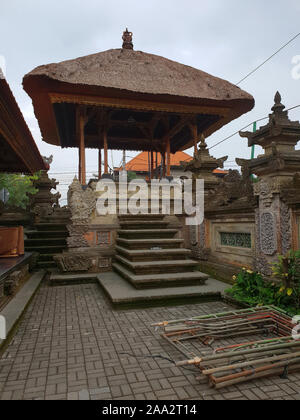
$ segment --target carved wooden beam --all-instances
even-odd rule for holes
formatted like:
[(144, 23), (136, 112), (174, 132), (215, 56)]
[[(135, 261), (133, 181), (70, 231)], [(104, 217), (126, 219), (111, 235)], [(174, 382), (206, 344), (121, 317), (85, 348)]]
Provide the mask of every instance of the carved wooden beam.
[(192, 119), (192, 116), (188, 116), (190, 117), (182, 117), (178, 123), (171, 129), (168, 132), (164, 137), (163, 140), (165, 143), (168, 137), (170, 140), (180, 131), (186, 126), (190, 124)]

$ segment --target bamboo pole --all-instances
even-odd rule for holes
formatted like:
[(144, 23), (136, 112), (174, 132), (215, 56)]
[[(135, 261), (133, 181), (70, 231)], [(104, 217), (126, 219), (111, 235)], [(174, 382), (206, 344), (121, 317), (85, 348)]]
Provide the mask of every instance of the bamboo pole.
[[(299, 347), (300, 345), (300, 341), (295, 341), (291, 336), (292, 342), (284, 344), (271, 346), (267, 347), (256, 348), (245, 350), (234, 352), (228, 352), (221, 354), (215, 354), (201, 357), (201, 365), (223, 359), (228, 358), (232, 356), (238, 356), (247, 355), (255, 353), (260, 353), (264, 351), (265, 350), (273, 350), (284, 349), (292, 347)], [(189, 360), (183, 361), (176, 363), (176, 366), (183, 366), (193, 364), (193, 359)]]
[(181, 322), (186, 322), (212, 319), (210, 320), (221, 318), (225, 316), (237, 315), (244, 314), (248, 314), (259, 313), (265, 311), (270, 311), (281, 312), (271, 305), (267, 305), (259, 308), (250, 308), (224, 312), (220, 313), (215, 313), (207, 315), (200, 316), (198, 317), (186, 318), (177, 320), (165, 321), (157, 323), (151, 324), (151, 326), (155, 327), (159, 326), (160, 327), (164, 327)]
[[(262, 371), (257, 373), (254, 373), (252, 376), (248, 376), (234, 379), (219, 383), (214, 385), (215, 389), (220, 389), (241, 383), (246, 382), (250, 380), (254, 380), (282, 374), (283, 372), (282, 368), (286, 366), (286, 363), (282, 362), (280, 367), (275, 367), (266, 371)], [(292, 365), (288, 367), (288, 373), (292, 373), (296, 372), (300, 370), (300, 364), (294, 364), (296, 365)]]
[(248, 367), (250, 365), (259, 365), (261, 364), (274, 362), (284, 360), (300, 357), (300, 352), (295, 352), (297, 353), (293, 353), (276, 356), (271, 357), (267, 358), (257, 359), (249, 361), (238, 363), (232, 365), (224, 366), (219, 367), (202, 371), (202, 374), (207, 375), (212, 375), (212, 374), (226, 371), (230, 370), (239, 369), (244, 367)]

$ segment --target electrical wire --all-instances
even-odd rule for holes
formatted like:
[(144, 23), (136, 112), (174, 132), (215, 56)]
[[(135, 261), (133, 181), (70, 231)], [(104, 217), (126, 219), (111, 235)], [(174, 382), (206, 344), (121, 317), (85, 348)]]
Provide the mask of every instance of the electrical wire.
[[(149, 358), (156, 359), (160, 359), (168, 361), (176, 366), (176, 362), (170, 358), (159, 354), (155, 355), (146, 355), (140, 356), (132, 354), (128, 352), (122, 352), (118, 354), (120, 354), (127, 355), (131, 357), (138, 358), (136, 359), (140, 358), (144, 359)], [(191, 369), (183, 366), (181, 368), (188, 371), (195, 373), (195, 369)]]
[(249, 73), (236, 84), (237, 85), (241, 84), (243, 82), (258, 70), (268, 62), (280, 52), (287, 46), (291, 43), (298, 37), (300, 36), (300, 32), (296, 35), (281, 47), (274, 53), (269, 57), (262, 63)]
[[(242, 131), (254, 124), (256, 122), (260, 122), (265, 120), (269, 118), (269, 116), (262, 118), (254, 121), (250, 123), (244, 127), (235, 132), (229, 136), (225, 138), (217, 143), (208, 148), (208, 150), (210, 150), (217, 146), (221, 144), (238, 134)], [(287, 111), (287, 112), (295, 109), (300, 107), (300, 104), (285, 110)]]

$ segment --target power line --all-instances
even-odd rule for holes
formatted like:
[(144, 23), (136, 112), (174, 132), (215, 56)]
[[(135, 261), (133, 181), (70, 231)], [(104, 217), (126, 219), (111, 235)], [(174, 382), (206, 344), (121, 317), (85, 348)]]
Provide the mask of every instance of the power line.
[(280, 52), (287, 46), (291, 43), (298, 37), (300, 36), (300, 32), (296, 35), (285, 44), (281, 47), (274, 53), (269, 57), (262, 63), (249, 73), (242, 79), (235, 85), (237, 85), (241, 84), (244, 81), (258, 70), (263, 66), (275, 56)]
[[(265, 120), (269, 118), (268, 116), (254, 121), (250, 123), (246, 126), (240, 129), (229, 136), (222, 140), (210, 147), (209, 146), (209, 150), (210, 150), (215, 147), (221, 144), (238, 134), (242, 131), (251, 126), (256, 122), (264, 121)], [(286, 109), (286, 111), (290, 111), (300, 107), (300, 105), (299, 105)]]

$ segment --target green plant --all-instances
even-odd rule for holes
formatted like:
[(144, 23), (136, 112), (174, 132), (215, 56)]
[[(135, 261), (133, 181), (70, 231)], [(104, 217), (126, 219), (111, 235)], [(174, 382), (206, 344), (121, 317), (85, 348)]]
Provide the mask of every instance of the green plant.
[[(245, 303), (251, 306), (264, 305), (274, 305), (279, 307), (290, 313), (292, 315), (300, 313), (299, 300), (300, 291), (298, 286), (296, 284), (300, 284), (296, 282), (294, 288), (298, 290), (294, 290), (292, 294), (286, 287), (279, 283), (264, 280), (261, 274), (250, 270), (242, 269), (238, 275), (233, 277), (235, 283), (231, 289), (226, 290), (226, 292), (238, 301)], [(298, 267), (300, 251), (297, 255), (290, 256), (289, 261), (290, 261), (289, 270), (293, 276), (294, 282), (298, 276)], [(283, 273), (286, 266), (279, 267), (277, 264), (287, 264), (281, 259), (274, 266), (275, 273)], [(290, 281), (286, 275), (284, 275), (285, 281)]]
[(283, 256), (283, 255), (278, 256), (278, 262), (274, 263), (272, 267), (273, 275), (281, 281), (281, 286), (279, 292), (282, 296), (282, 301), (287, 296), (289, 297), (293, 304), (297, 309), (300, 309), (300, 250), (296, 251), (289, 251), (287, 255)]
[(19, 174), (7, 174), (3, 173), (5, 174), (0, 174), (0, 189), (5, 188), (9, 191), (9, 196), (8, 205), (22, 208), (24, 209), (28, 203), (29, 199), (28, 194), (34, 194), (38, 191), (33, 185), (33, 181), (38, 179), (39, 175), (38, 173), (32, 176), (28, 176)]

